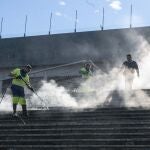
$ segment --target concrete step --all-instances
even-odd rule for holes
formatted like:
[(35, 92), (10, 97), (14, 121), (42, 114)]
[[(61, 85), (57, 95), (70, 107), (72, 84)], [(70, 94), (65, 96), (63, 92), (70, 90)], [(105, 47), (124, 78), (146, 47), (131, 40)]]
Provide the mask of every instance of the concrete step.
[[(80, 116), (75, 114), (73, 115), (56, 115), (58, 116), (53, 115), (49, 114), (51, 115), (42, 115), (38, 116), (38, 115), (35, 116), (29, 115), (28, 120), (49, 120), (53, 121), (54, 119), (54, 121), (59, 120), (86, 120), (91, 119), (95, 120), (93, 119), (99, 120), (120, 119), (124, 119), (129, 120), (127, 119), (139, 120), (137, 119), (142, 120), (150, 120), (150, 114), (144, 114), (146, 115), (142, 114), (115, 114), (117, 115), (113, 114), (108, 115), (104, 114), (100, 114), (96, 115), (98, 114), (92, 115), (84, 115)], [(17, 119), (11, 115), (4, 116), (0, 117), (0, 120), (4, 121), (5, 120), (10, 120), (8, 121), (15, 120)], [(22, 115), (18, 115), (21, 116), (22, 118)]]
[(133, 122), (130, 121), (126, 122), (112, 122), (114, 121), (110, 122), (99, 122), (101, 123), (95, 122), (86, 122), (88, 123), (82, 122), (66, 122), (52, 123), (42, 124), (44, 123), (40, 123), (34, 124), (36, 123), (28, 124), (23, 125), (21, 121), (19, 122), (21, 123), (12, 124), (6, 123), (8, 124), (0, 124), (0, 129), (19, 129), (17, 128), (26, 129), (34, 129), (38, 128), (40, 129), (57, 128), (65, 128), (63, 129), (70, 128), (113, 128), (120, 127), (118, 128), (131, 127), (140, 127), (149, 129), (150, 125), (150, 122), (137, 122), (139, 121)]
[[(23, 118), (26, 122), (30, 123), (47, 122), (47, 123), (49, 122), (53, 123), (58, 122), (89, 122), (89, 120), (93, 121), (94, 122), (103, 122), (107, 121), (108, 122), (112, 122), (113, 119), (113, 122), (120, 120), (120, 122), (131, 121), (131, 120), (134, 121), (148, 121), (146, 122), (150, 121), (150, 116), (129, 116), (131, 117), (124, 116), (126, 117), (122, 116), (106, 116), (108, 117), (104, 116), (99, 116), (101, 117), (84, 117), (86, 118), (82, 117), (81, 118), (75, 117), (68, 117), (50, 118), (52, 117), (48, 118), (32, 118), (34, 117), (25, 118), (21, 117), (22, 120)], [(1, 119), (1, 124), (10, 123), (16, 123), (16, 121), (18, 121), (20, 117), (19, 118), (15, 117), (16, 118), (11, 118)]]
[(105, 133), (108, 134), (112, 134), (117, 133), (115, 134), (127, 133), (136, 133), (138, 134), (145, 133), (149, 134), (150, 132), (150, 127), (138, 127), (134, 126), (136, 127), (124, 127), (108, 128), (90, 128), (84, 127), (65, 128), (45, 128), (47, 129), (41, 128), (43, 129), (36, 127), (38, 128), (33, 128), (27, 129), (19, 127), (16, 129), (1, 129), (0, 132), (2, 134), (24, 134), (22, 135), (29, 134), (47, 134), (67, 134), (72, 133), (77, 134), (75, 133), (91, 134), (91, 133), (96, 134), (94, 133), (101, 134)]
[(16, 139), (10, 140), (0, 140), (0, 145), (31, 145), (36, 145), (38, 143), (40, 145), (63, 145), (67, 143), (67, 145), (88, 145), (90, 143), (92, 145), (149, 145), (150, 143), (150, 138), (134, 138), (130, 139), (126, 138), (122, 139), (92, 139), (86, 139), (88, 138), (82, 139), (21, 139), (22, 138), (15, 140)]
[[(58, 110), (58, 111), (53, 108), (52, 110), (43, 110), (29, 111), (29, 116), (38, 117), (47, 117), (51, 116), (56, 117), (71, 116), (69, 117), (76, 116), (80, 117), (93, 116), (114, 116), (112, 115), (116, 116), (120, 116), (121, 115), (126, 116), (139, 115), (137, 116), (141, 115), (146, 116), (144, 115), (149, 116), (150, 114), (150, 110), (138, 110), (134, 109), (130, 110), (125, 109), (121, 110), (118, 108), (110, 110), (112, 109), (106, 109), (98, 110), (100, 109), (95, 110), (91, 109), (90, 111), (90, 108), (88, 112), (88, 110), (82, 112), (80, 109), (80, 111), (76, 110), (67, 110), (69, 111), (65, 110), (66, 111), (62, 110), (63, 111)], [(5, 113), (7, 112), (0, 112), (0, 119), (9, 117), (11, 116), (11, 112)]]
[(93, 145), (89, 144), (85, 145), (66, 145), (68, 144), (60, 145), (40, 145), (36, 144), (38, 145), (24, 145), (26, 146), (22, 145), (0, 145), (0, 148), (4, 150), (21, 150), (19, 149), (24, 150), (94, 150), (92, 149), (97, 150), (145, 150), (150, 149), (150, 145), (132, 145), (128, 144), (124, 145)]
[[(133, 149), (136, 150), (140, 149), (145, 150), (150, 149), (150, 110), (138, 109), (114, 108), (112, 109), (108, 108), (102, 109), (88, 109), (82, 112), (69, 109), (61, 108), (58, 111), (58, 108), (51, 108), (51, 110), (35, 110), (29, 111), (29, 118), (20, 118), (21, 115), (17, 118), (12, 117), (10, 112), (0, 114), (0, 149), (16, 149), (36, 149), (40, 149), (73, 150), (96, 149), (101, 150), (118, 150), (122, 150), (120, 149), (129, 150)], [(20, 119), (23, 119), (26, 124), (23, 124), (23, 121)]]
[[(46, 128), (46, 126), (41, 126), (45, 123), (46, 124), (50, 124), (51, 127), (56, 125), (57, 126), (64, 126), (69, 122), (69, 125), (67, 125), (71, 127), (78, 126), (87, 126), (87, 127), (91, 126), (100, 127), (104, 127), (106, 122), (110, 124), (106, 124), (106, 126), (110, 127), (110, 126), (114, 127), (113, 126), (130, 126), (130, 124), (126, 124), (126, 122), (131, 122), (132, 120), (135, 125), (137, 121), (142, 122), (142, 121), (146, 123), (145, 125), (140, 124), (140, 123), (136, 125), (139, 126), (148, 126), (150, 125), (149, 120), (141, 119), (142, 120), (138, 119), (125, 119), (119, 118), (121, 122), (121, 125), (120, 124), (116, 118), (113, 122), (111, 119), (107, 121), (106, 119), (102, 120), (104, 119), (93, 119), (73, 120), (75, 121), (71, 120), (70, 123), (69, 120), (39, 120), (40, 121), (36, 120), (27, 120), (23, 119), (22, 121), (22, 119), (14, 120), (8, 121), (10, 120), (4, 120), (0, 125), (0, 129), (4, 128), (4, 127), (8, 128), (10, 127), (15, 128), (15, 126), (20, 126), (24, 121), (26, 125), (31, 125), (33, 128), (35, 124), (36, 125), (41, 127)], [(92, 124), (89, 124), (89, 121), (92, 121)], [(134, 126), (134, 124), (131, 124), (131, 126)], [(23, 126), (25, 127), (25, 128), (30, 126)], [(11, 126), (8, 125), (12, 124), (11, 125)], [(101, 124), (98, 124), (99, 123)], [(3, 125), (5, 126), (2, 126)]]
[(94, 132), (88, 133), (77, 132), (63, 133), (50, 133), (50, 134), (46, 132), (47, 133), (40, 133), (42, 134), (37, 133), (37, 134), (32, 133), (24, 134), (25, 133), (20, 134), (16, 133), (12, 134), (1, 134), (0, 139), (1, 140), (14, 140), (27, 139), (33, 141), (31, 140), (52, 139), (76, 139), (80, 140), (85, 139), (132, 139), (134, 138), (143, 139), (143, 137), (148, 139), (149, 137), (150, 139), (150, 133), (145, 133), (147, 132), (141, 133), (109, 133), (98, 133)]
[[(149, 109), (137, 108), (136, 107), (130, 108), (123, 108), (125, 107), (121, 108), (120, 107), (118, 108), (94, 108), (80, 109), (76, 109), (65, 107), (48, 107), (48, 111), (47, 108), (41, 107), (43, 108), (39, 107), (39, 109), (37, 108), (34, 109), (36, 110), (30, 110), (30, 113), (33, 114), (40, 114), (44, 113), (48, 114), (46, 113), (59, 114), (64, 113), (66, 114), (75, 113), (79, 114), (90, 113), (94, 114), (92, 113), (103, 113), (101, 112), (108, 113), (118, 112), (122, 113), (120, 112), (132, 113), (136, 113), (140, 112), (149, 113), (150, 111)], [(35, 108), (30, 108), (33, 109)], [(43, 109), (45, 110), (42, 110)]]
[[(55, 113), (48, 110), (43, 111), (45, 112), (39, 110), (39, 113), (38, 111), (32, 112), (29, 110), (28, 112), (30, 116), (41, 116), (39, 115), (43, 116), (43, 115), (47, 116), (51, 115), (52, 116), (65, 116), (63, 115), (68, 116), (75, 116), (73, 115), (80, 116), (86, 116), (90, 115), (88, 116), (103, 115), (109, 116), (112, 115), (135, 115), (133, 114), (141, 115), (150, 115), (149, 112), (150, 114), (150, 111), (146, 111), (140, 110), (142, 111), (136, 111), (136, 109), (134, 113), (134, 111), (128, 112), (130, 111), (104, 111), (100, 112), (95, 110), (96, 111), (82, 112), (79, 111), (75, 112), (55, 112)], [(11, 113), (12, 112), (6, 113), (4, 113), (0, 112), (0, 118), (3, 118), (4, 116), (6, 117), (10, 117)], [(21, 112), (20, 110), (19, 112)]]

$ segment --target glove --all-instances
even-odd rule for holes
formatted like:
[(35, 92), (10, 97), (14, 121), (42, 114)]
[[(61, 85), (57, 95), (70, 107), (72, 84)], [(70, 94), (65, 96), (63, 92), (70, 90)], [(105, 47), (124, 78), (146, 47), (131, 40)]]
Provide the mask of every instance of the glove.
[(15, 78), (17, 79), (22, 79), (21, 75), (20, 75)]
[(28, 88), (33, 92), (34, 92), (34, 89), (31, 87)]

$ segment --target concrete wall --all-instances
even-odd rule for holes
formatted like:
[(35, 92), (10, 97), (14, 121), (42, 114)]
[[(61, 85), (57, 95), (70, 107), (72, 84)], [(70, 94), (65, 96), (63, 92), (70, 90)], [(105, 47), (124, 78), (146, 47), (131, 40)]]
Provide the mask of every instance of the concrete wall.
[[(68, 63), (85, 59), (90, 59), (97, 63), (98, 66), (102, 69), (108, 71), (112, 66), (116, 65), (121, 66), (125, 58), (127, 53), (131, 53), (136, 58), (134, 55), (137, 50), (141, 40), (141, 37), (145, 39), (149, 44), (150, 40), (150, 27), (142, 27), (144, 28), (125, 29), (98, 31), (85, 32), (50, 35), (27, 37), (14, 38), (0, 39), (0, 90), (2, 87), (2, 80), (6, 79), (11, 69), (16, 67), (23, 66), (30, 63), (33, 67), (33, 71), (44, 68), (50, 66), (54, 66), (60, 64)], [(50, 71), (45, 74), (45, 72), (32, 75), (31, 78), (46, 78), (56, 76), (77, 75), (81, 64), (73, 67), (68, 67), (61, 69)]]
[[(136, 44), (136, 35), (137, 33), (144, 36), (150, 42), (149, 35), (150, 37), (150, 27), (142, 27), (144, 28), (126, 29), (111, 30), (101, 31), (96, 31), (76, 33), (59, 34), (55, 35), (50, 35), (27, 37), (16, 38), (0, 39), (0, 68), (14, 67), (18, 66), (22, 66), (26, 64), (30, 64), (34, 66), (53, 65), (72, 62), (84, 59), (91, 59), (96, 62), (100, 62), (106, 67), (110, 65), (114, 64), (118, 62), (118, 60), (124, 59), (124, 57), (127, 53), (132, 52), (136, 50), (134, 44)], [(131, 41), (129, 37), (130, 35), (135, 36), (135, 40)]]

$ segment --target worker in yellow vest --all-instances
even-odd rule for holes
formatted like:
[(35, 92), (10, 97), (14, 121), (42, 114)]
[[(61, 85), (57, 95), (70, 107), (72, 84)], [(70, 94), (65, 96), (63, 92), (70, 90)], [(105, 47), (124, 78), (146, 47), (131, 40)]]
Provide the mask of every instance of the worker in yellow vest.
[(11, 89), (13, 97), (12, 99), (13, 103), (13, 115), (16, 116), (17, 116), (16, 110), (17, 106), (17, 104), (23, 105), (22, 106), (22, 108), (23, 116), (27, 117), (27, 113), (26, 102), (25, 98), (24, 87), (27, 86), (30, 90), (34, 91), (30, 84), (29, 77), (28, 73), (31, 71), (32, 67), (29, 65), (26, 66), (22, 69), (18, 68), (14, 69), (10, 74), (11, 77), (13, 78), (12, 83)]
[[(83, 64), (85, 65), (81, 67), (79, 71), (79, 72), (82, 76), (83, 82), (87, 80), (93, 75), (93, 71), (92, 66), (90, 63), (85, 63), (87, 64)], [(78, 90), (80, 91), (78, 92), (85, 93), (93, 92), (94, 91), (90, 88), (92, 87), (87, 86), (83, 84), (84, 85), (80, 86)]]
[(91, 76), (92, 76), (92, 70), (91, 66), (92, 68), (91, 64), (87, 63), (82, 67), (81, 67), (79, 72), (82, 76), (82, 78), (87, 79)]

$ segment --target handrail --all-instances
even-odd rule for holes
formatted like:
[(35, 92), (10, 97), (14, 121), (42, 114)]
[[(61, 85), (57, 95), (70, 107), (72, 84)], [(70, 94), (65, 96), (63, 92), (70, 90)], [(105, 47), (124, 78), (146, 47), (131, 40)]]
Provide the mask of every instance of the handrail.
[[(61, 65), (56, 66), (43, 69), (29, 73), (30, 75), (38, 73), (47, 71), (59, 68), (73, 65), (81, 63), (89, 62), (86, 60), (82, 60), (80, 61), (74, 62)], [(0, 79), (0, 81), (12, 79), (12, 77), (7, 76), (7, 77)]]

